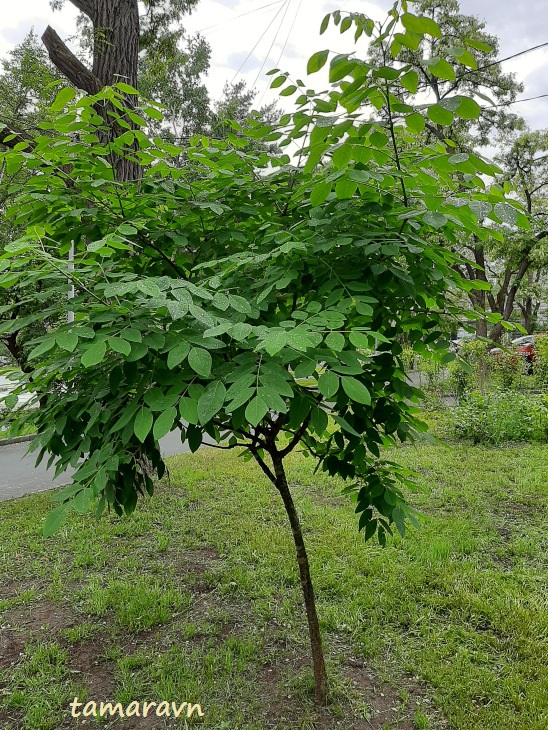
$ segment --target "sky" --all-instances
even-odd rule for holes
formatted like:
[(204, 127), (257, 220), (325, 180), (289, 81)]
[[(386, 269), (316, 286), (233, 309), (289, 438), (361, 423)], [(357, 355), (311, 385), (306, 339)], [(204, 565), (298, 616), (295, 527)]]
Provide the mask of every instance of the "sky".
[[(201, 0), (197, 10), (186, 19), (185, 25), (189, 33), (200, 31), (210, 43), (212, 50), (211, 68), (207, 82), (212, 99), (220, 99), (225, 82), (234, 82), (242, 79), (257, 92), (256, 107), (278, 98), (276, 92), (268, 89), (269, 80), (264, 73), (274, 67), (290, 72), (291, 76), (306, 79), (306, 61), (315, 51), (327, 48), (339, 52), (350, 51), (348, 34), (342, 37), (333, 30), (320, 37), (319, 28), (322, 19), (327, 12), (340, 8), (364, 13), (375, 19), (382, 19), (394, 0), (238, 0)], [(460, 0), (462, 12), (476, 15), (487, 22), (486, 30), (500, 38), (500, 57), (504, 58), (536, 45), (548, 42), (548, 0), (526, 0), (525, 4), (510, 0)], [(75, 20), (77, 12), (68, 0), (63, 10), (53, 13), (47, 0), (22, 0), (11, 2), (4, 0), (0, 22), (0, 57), (4, 56), (33, 28), (39, 36), (50, 23), (65, 40), (75, 33)], [(514, 72), (525, 87), (522, 99), (548, 93), (548, 46), (504, 63), (505, 72)], [(516, 104), (512, 109), (522, 115), (533, 129), (548, 128), (548, 97), (542, 99)]]

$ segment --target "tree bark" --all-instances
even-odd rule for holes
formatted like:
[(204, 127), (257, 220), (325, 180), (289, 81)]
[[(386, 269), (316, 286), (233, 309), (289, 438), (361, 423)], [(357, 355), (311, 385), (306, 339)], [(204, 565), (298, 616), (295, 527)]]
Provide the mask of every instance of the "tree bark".
[[(75, 6), (89, 17), (93, 25), (93, 66), (91, 71), (76, 58), (53, 29), (49, 26), (41, 37), (51, 61), (68, 79), (73, 85), (89, 94), (97, 94), (104, 86), (111, 86), (121, 81), (137, 88), (140, 27), (138, 0), (70, 0)], [(141, 170), (137, 163), (122, 157), (117, 157), (114, 162), (116, 180), (125, 181), (138, 179)], [(105, 109), (99, 109), (108, 125), (112, 124)], [(131, 98), (126, 103), (131, 107)]]
[(323, 653), (321, 634), (315, 601), (314, 591), (310, 573), (308, 558), (305, 546), (300, 523), (288, 484), (283, 464), (283, 459), (277, 451), (271, 455), (274, 469), (275, 485), (282, 498), (291, 526), (296, 551), (301, 583), (308, 623), (314, 672), (315, 698), (318, 705), (325, 706), (327, 697), (327, 676)]

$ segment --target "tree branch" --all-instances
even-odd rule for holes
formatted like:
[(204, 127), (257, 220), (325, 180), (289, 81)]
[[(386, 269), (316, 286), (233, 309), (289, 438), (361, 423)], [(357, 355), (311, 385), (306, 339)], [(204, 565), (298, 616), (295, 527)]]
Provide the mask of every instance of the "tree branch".
[(95, 15), (95, 11), (96, 9), (92, 0), (70, 0), (71, 3), (78, 9), (89, 17), (93, 22)]
[(54, 29), (48, 26), (42, 36), (42, 40), (48, 52), (49, 58), (59, 71), (64, 74), (73, 85), (89, 94), (93, 95), (99, 93), (102, 87), (100, 80), (82, 63), (79, 61), (62, 40)]

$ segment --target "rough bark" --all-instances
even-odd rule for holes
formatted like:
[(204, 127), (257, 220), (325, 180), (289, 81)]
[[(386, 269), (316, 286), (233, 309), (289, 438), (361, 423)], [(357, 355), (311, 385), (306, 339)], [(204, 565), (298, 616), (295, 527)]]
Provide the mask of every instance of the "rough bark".
[(318, 705), (325, 706), (327, 697), (327, 676), (323, 653), (321, 634), (315, 601), (313, 585), (311, 579), (308, 558), (299, 520), (288, 484), (283, 464), (283, 459), (276, 451), (272, 456), (276, 488), (280, 492), (291, 526), (295, 547), (308, 623), (313, 662), (315, 690), (315, 698)]
[[(90, 94), (96, 94), (104, 87), (122, 81), (135, 88), (137, 84), (140, 25), (138, 5), (138, 0), (70, 0), (75, 6), (89, 17), (93, 25), (94, 41), (93, 66), (91, 71), (76, 58), (52, 28), (48, 26), (42, 37), (51, 61), (67, 78), (73, 85)], [(139, 177), (140, 169), (137, 163), (118, 157), (114, 165), (117, 179), (121, 181), (135, 180)], [(107, 109), (99, 110), (110, 125)], [(131, 98), (126, 102), (131, 105)]]

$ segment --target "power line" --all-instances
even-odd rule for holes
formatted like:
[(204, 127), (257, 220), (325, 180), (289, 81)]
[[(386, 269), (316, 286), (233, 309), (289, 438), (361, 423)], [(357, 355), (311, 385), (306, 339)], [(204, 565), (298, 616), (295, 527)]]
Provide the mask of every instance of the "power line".
[(233, 84), (236, 78), (251, 56), (257, 47), (261, 42), (276, 20), (284, 8), (288, 0), (285, 0), (284, 5), (281, 6), (276, 14), (269, 23), (254, 46), (249, 53), (239, 68), (236, 72), (230, 83)]
[(275, 35), (272, 41), (268, 51), (260, 68), (251, 88), (253, 91), (258, 81), (266, 63), (275, 44), (282, 26), (284, 22), (292, 0), (286, 0), (285, 6), (285, 11), (283, 15)]
[(287, 36), (281, 51), (275, 66), (278, 67), (280, 63), (291, 35), (293, 31), (303, 0), (299, 0), (299, 4), (298, 6)]
[(285, 0), (275, 0), (275, 1), (257, 8), (247, 11), (236, 16), (226, 21), (209, 26), (198, 30), (197, 32), (205, 32), (217, 28), (221, 27), (227, 24), (245, 16), (255, 13), (273, 6), (278, 5)]
[[(279, 56), (275, 65), (276, 68), (279, 68), (280, 64), (282, 58), (290, 38), (293, 32), (297, 18), (299, 14), (302, 4), (303, 0), (299, 0), (298, 6), (284, 43)], [(269, 87), (267, 86), (264, 90), (258, 105), (260, 107)]]
[(548, 93), (528, 98), (520, 99), (510, 102), (505, 102), (487, 107), (483, 107), (486, 109), (497, 107), (506, 106), (512, 105), (518, 103), (531, 101), (539, 99), (548, 97)]
[(548, 46), (548, 42), (546, 42), (530, 48), (529, 48), (517, 53), (502, 59), (499, 59), (493, 62), (479, 68), (475, 69), (471, 69), (465, 72), (459, 76), (459, 80), (465, 76), (471, 73), (476, 73), (509, 60), (513, 59), (526, 54), (535, 50)]

